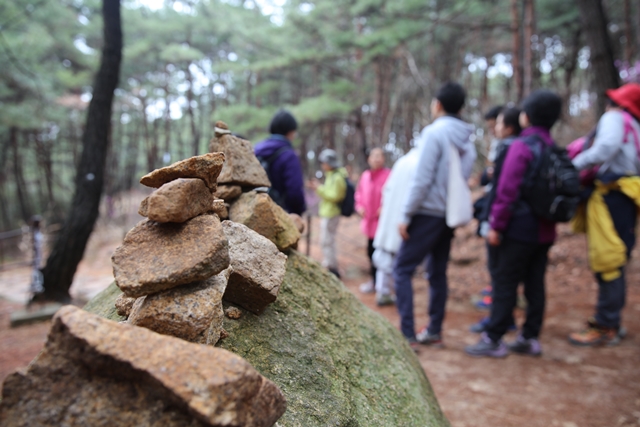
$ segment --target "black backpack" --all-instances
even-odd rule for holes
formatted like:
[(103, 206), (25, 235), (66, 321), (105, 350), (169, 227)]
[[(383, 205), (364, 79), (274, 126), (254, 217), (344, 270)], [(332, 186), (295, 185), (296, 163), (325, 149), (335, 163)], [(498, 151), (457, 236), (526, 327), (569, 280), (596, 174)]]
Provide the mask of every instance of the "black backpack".
[[(271, 176), (270, 169), (271, 165), (283, 152), (287, 151), (292, 148), (288, 146), (283, 146), (277, 150), (272, 154), (268, 157), (256, 156), (258, 159), (261, 165), (267, 173), (267, 174), (271, 181)], [(274, 202), (286, 210), (286, 194), (283, 194), (274, 188), (274, 187), (270, 187), (267, 193), (271, 198)]]
[(354, 214), (355, 210), (355, 186), (348, 178), (344, 178), (346, 183), (346, 190), (344, 199), (340, 202), (341, 216), (349, 217)]
[(548, 146), (538, 137), (534, 135), (524, 140), (535, 155), (525, 179), (522, 192), (523, 199), (530, 207), (536, 216), (555, 222), (569, 222), (573, 217), (579, 204), (580, 184), (579, 174), (569, 158), (566, 150), (555, 145)]

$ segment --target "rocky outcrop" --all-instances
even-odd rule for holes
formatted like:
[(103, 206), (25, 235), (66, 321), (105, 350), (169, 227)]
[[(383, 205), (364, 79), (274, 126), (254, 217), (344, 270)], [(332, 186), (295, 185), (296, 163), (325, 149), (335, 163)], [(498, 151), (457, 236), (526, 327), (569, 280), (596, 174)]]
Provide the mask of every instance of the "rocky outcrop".
[(5, 380), (0, 405), (0, 426), (67, 426), (71, 427), (100, 426), (253, 426), (267, 427), (273, 425), (285, 410), (286, 403), (283, 395), (274, 383), (264, 378), (246, 361), (230, 352), (209, 346), (199, 345), (157, 334), (146, 329), (107, 320), (72, 306), (65, 306), (55, 316), (45, 349), (25, 371), (12, 374)]
[(229, 248), (230, 263), (232, 270), (224, 295), (224, 299), (240, 306), (256, 314), (262, 313), (267, 306), (276, 300), (285, 273), (286, 255), (282, 254), (273, 243), (256, 232), (243, 225), (229, 221), (223, 221), (222, 226), (229, 243)]
[(284, 251), (295, 247), (300, 238), (300, 233), (290, 216), (265, 193), (259, 193), (255, 191), (244, 193), (232, 204), (229, 210), (229, 220), (245, 225), (270, 240), (277, 246), (279, 250)]
[[(385, 319), (362, 304), (334, 277), (318, 264), (295, 251), (291, 251), (288, 256), (286, 274), (277, 299), (259, 317), (241, 308), (242, 315), (239, 319), (225, 318), (225, 329), (230, 335), (219, 342), (219, 346), (245, 358), (262, 374), (278, 385), (288, 400), (287, 410), (277, 424), (281, 427), (365, 426), (369, 427), (412, 426), (446, 427), (450, 426), (440, 409), (419, 361), (397, 329)], [(91, 302), (93, 308), (112, 305), (117, 295), (108, 290)]]
[(120, 289), (129, 297), (138, 297), (209, 278), (225, 269), (229, 266), (228, 244), (218, 217), (214, 215), (202, 215), (181, 224), (175, 223), (160, 224), (147, 220), (143, 220), (127, 233), (122, 245), (116, 249), (112, 259), (115, 280)]
[(178, 287), (146, 296), (138, 299), (132, 309), (128, 319), (131, 324), (147, 328), (163, 335), (171, 335), (191, 342), (215, 345), (220, 338), (224, 314), (222, 304), (222, 297), (225, 291), (231, 267), (221, 273), (206, 280)]
[(231, 134), (227, 125), (223, 122), (216, 122), (215, 137), (211, 140), (209, 148), (211, 152), (222, 152), (225, 156), (225, 161), (218, 179), (219, 184), (234, 185), (251, 188), (262, 187), (270, 187), (271, 185), (266, 172), (254, 154), (252, 144), (248, 141), (237, 137)]
[(198, 178), (204, 181), (204, 182), (211, 192), (215, 192), (218, 177), (222, 169), (225, 158), (224, 154), (217, 152), (212, 152), (204, 155), (192, 157), (175, 163), (169, 166), (155, 170), (140, 179), (140, 183), (146, 186), (154, 188), (158, 188), (167, 183), (180, 178)]
[(180, 178), (164, 184), (141, 203), (139, 214), (157, 222), (164, 223), (170, 222), (181, 223), (200, 215), (210, 211), (214, 199), (212, 194), (207, 187), (203, 180), (191, 178)]

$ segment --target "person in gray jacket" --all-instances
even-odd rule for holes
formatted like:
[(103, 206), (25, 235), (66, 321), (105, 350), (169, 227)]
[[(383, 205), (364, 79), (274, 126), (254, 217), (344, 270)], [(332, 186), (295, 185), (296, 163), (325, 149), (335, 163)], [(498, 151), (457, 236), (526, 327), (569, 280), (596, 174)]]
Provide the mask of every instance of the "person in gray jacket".
[[(420, 154), (416, 174), (410, 185), (407, 198), (402, 211), (402, 222), (399, 226), (399, 232), (403, 239), (394, 267), (393, 275), (396, 287), (397, 306), (401, 320), (401, 331), (415, 350), (418, 343), (429, 345), (441, 345), (441, 331), (444, 318), (448, 289), (446, 273), (453, 231), (446, 223), (447, 197), (450, 146), (453, 145), (458, 151), (464, 178), (468, 179), (477, 154), (470, 137), (474, 127), (464, 121), (458, 116), (464, 104), (466, 95), (464, 89), (457, 83), (450, 82), (443, 85), (438, 91), (431, 104), (431, 111), (434, 121), (421, 132)], [(416, 336), (414, 325), (412, 278), (416, 268), (428, 256), (427, 270), (430, 288), (429, 314), (431, 323)]]

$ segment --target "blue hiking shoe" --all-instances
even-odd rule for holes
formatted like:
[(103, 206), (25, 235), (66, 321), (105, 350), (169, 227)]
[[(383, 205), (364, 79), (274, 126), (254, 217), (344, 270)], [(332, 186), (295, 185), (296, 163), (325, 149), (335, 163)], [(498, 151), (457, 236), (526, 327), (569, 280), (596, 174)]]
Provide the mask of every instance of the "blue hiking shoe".
[(519, 335), (514, 342), (507, 344), (508, 349), (512, 352), (525, 355), (534, 356), (541, 356), (542, 352), (540, 342), (535, 338), (526, 339), (521, 335)]
[[(473, 324), (469, 327), (469, 331), (473, 333), (481, 333), (485, 331), (488, 326), (490, 319), (488, 316), (483, 318), (479, 321), (477, 323)], [(517, 328), (514, 322), (508, 327), (507, 331), (515, 331)]]
[(481, 337), (477, 344), (472, 345), (465, 347), (465, 352), (471, 356), (480, 357), (487, 357), (502, 358), (508, 356), (508, 350), (504, 343), (501, 340), (496, 342), (490, 339), (486, 333), (482, 333)]

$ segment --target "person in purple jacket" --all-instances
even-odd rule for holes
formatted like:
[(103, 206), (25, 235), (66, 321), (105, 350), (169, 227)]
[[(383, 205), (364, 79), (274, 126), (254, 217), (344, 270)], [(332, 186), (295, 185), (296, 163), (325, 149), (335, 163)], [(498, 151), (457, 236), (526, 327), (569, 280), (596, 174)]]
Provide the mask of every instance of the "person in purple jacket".
[(301, 215), (306, 211), (306, 205), (304, 193), (304, 182), (300, 160), (291, 143), (297, 135), (297, 123), (293, 115), (285, 110), (279, 110), (272, 119), (269, 128), (271, 135), (265, 140), (258, 143), (254, 149), (255, 154), (266, 168), (269, 179), (272, 185), (269, 193), (276, 203), (288, 212)]
[[(493, 300), (489, 322), (478, 343), (464, 348), (467, 353), (474, 356), (505, 357), (509, 351), (535, 356), (542, 354), (538, 338), (542, 327), (545, 305), (545, 284), (544, 279), (548, 258), (548, 252), (556, 237), (555, 223), (535, 216), (527, 202), (521, 198), (522, 191), (535, 177), (535, 162), (544, 145), (551, 147), (554, 143), (549, 131), (561, 114), (561, 98), (549, 90), (538, 90), (529, 95), (523, 102), (519, 121), (523, 131), (509, 148), (499, 176), (497, 191), (490, 210), (490, 229), (487, 235), (488, 244), (495, 247), (495, 265), (492, 272)], [(517, 302), (517, 289), (520, 282), (524, 282), (524, 292), (527, 302), (526, 319), (519, 336), (513, 343), (503, 344), (502, 339), (512, 321), (512, 314)]]

